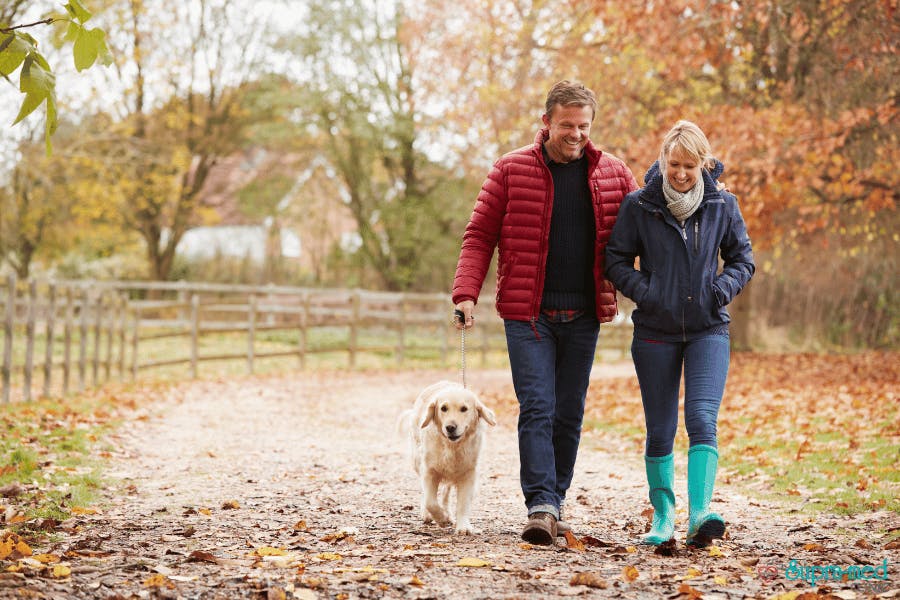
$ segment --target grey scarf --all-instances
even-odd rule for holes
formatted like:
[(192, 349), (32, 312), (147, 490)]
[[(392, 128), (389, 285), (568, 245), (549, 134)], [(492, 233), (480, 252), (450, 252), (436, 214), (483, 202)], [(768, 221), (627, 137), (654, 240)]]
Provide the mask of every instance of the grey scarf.
[(691, 189), (683, 193), (676, 190), (672, 187), (664, 173), (663, 174), (663, 191), (666, 201), (667, 207), (673, 216), (682, 224), (696, 211), (699, 206), (704, 194), (704, 184), (702, 179), (698, 180)]

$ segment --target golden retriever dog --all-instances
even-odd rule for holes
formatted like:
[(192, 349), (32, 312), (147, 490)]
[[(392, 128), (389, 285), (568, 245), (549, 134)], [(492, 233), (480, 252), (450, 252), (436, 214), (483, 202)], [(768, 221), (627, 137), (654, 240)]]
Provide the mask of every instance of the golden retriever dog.
[(434, 521), (442, 525), (452, 524), (448, 503), (451, 490), (456, 489), (455, 533), (470, 535), (479, 531), (471, 525), (470, 515), (477, 488), (477, 468), (487, 425), (496, 425), (494, 412), (486, 407), (473, 392), (456, 383), (441, 381), (426, 388), (419, 394), (412, 408), (401, 415), (401, 423), (408, 432), (410, 452), (414, 468), (420, 479), (422, 491), (421, 517), (425, 523)]

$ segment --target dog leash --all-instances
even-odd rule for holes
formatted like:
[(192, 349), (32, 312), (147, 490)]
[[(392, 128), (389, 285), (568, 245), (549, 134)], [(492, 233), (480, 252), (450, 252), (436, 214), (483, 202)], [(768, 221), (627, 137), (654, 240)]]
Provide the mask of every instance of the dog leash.
[(463, 311), (456, 309), (454, 313), (456, 321), (463, 325), (460, 331), (460, 369), (462, 384), (464, 388), (467, 388), (466, 373), (466, 357), (465, 340), (466, 336), (465, 317)]

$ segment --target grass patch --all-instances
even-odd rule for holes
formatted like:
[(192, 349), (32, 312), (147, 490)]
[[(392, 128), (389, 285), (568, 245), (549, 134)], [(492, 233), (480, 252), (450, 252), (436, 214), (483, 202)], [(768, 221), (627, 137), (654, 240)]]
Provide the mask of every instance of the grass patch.
[[(900, 512), (900, 473), (895, 466), (900, 462), (900, 406), (896, 394), (900, 352), (869, 352), (851, 355), (768, 355), (739, 352), (733, 355), (725, 397), (719, 414), (720, 480), (740, 486), (746, 491), (805, 513), (853, 514), (882, 510)], [(589, 389), (585, 427), (613, 433), (634, 444), (635, 453), (642, 452), (645, 433), (639, 387), (634, 377), (597, 381)], [(684, 428), (682, 398), (675, 452), (686, 452), (689, 444)]]
[(98, 440), (121, 422), (116, 415), (117, 398), (110, 393), (97, 392), (61, 400), (46, 399), (27, 403), (16, 402), (0, 406), (0, 466), (0, 485), (16, 490), (7, 497), (0, 497), (0, 511), (6, 518), (6, 525), (14, 529), (26, 529), (38, 519), (66, 520), (76, 511), (90, 506), (96, 501), (103, 483), (99, 460), (93, 455)]

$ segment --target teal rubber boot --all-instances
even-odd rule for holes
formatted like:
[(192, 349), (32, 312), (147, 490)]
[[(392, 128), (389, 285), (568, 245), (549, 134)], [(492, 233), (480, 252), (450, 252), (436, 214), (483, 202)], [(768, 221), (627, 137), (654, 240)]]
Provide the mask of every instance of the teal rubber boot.
[(668, 456), (654, 457), (645, 456), (646, 473), (649, 486), (649, 498), (654, 510), (651, 531), (642, 537), (642, 543), (652, 545), (659, 545), (671, 539), (674, 533), (675, 499), (673, 488), (674, 484), (674, 456), (671, 452)]
[(714, 538), (722, 538), (725, 531), (725, 523), (721, 516), (708, 510), (714, 487), (718, 461), (718, 452), (716, 448), (708, 445), (697, 445), (690, 448), (688, 455), (688, 481), (689, 523), (686, 544), (698, 547), (707, 547)]

